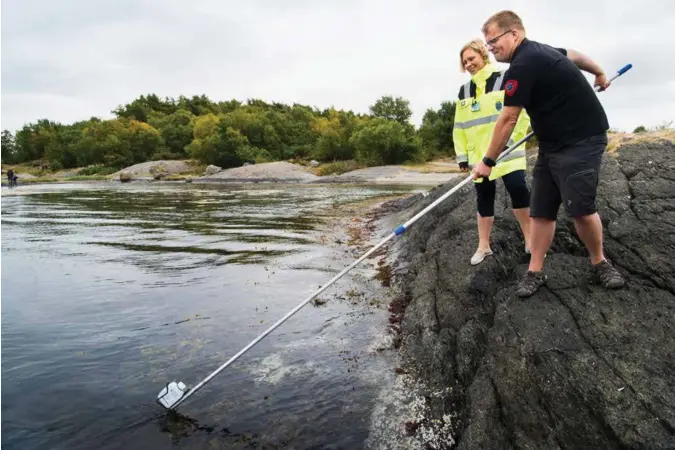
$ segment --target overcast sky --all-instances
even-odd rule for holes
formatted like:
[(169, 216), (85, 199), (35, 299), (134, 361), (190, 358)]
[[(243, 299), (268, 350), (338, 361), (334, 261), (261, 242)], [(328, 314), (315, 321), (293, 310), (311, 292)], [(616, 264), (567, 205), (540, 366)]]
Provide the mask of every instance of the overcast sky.
[(147, 93), (173, 97), (205, 94), (213, 100), (253, 98), (367, 112), (369, 105), (382, 95), (402, 96), (410, 101), (416, 126), (427, 108), (438, 108), (441, 101), (455, 99), (460, 85), (468, 79), (458, 69), (458, 49), (469, 39), (482, 36), (479, 28), (489, 15), (501, 9), (513, 9), (523, 18), (529, 38), (556, 46), (577, 49), (594, 58), (609, 74), (629, 62), (635, 66), (608, 91), (599, 95), (614, 129), (631, 130), (638, 125), (653, 126), (675, 118), (675, 2), (664, 0), (627, 1), (567, 0), (561, 10), (544, 1), (348, 0), (2, 0), (2, 26), (2, 128), (13, 130), (42, 117), (69, 124), (93, 116), (108, 118), (115, 107)]

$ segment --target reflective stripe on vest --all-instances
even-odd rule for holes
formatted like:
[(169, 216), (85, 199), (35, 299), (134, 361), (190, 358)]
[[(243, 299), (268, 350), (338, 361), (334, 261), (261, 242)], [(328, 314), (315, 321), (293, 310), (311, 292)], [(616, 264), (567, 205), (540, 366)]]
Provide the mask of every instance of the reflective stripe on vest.
[(470, 93), (471, 80), (464, 85), (463, 84), (463, 88), (464, 98), (467, 99), (471, 98)]
[(505, 72), (502, 72), (495, 82), (493, 88), (491, 92), (493, 92), (500, 91), (503, 81), (505, 74)]
[(468, 155), (466, 154), (457, 154), (456, 157), (456, 162), (459, 163), (464, 162), (468, 162)]
[(475, 126), (492, 123), (492, 122), (496, 122), (499, 117), (498, 113), (497, 115), (486, 116), (462, 122), (455, 122), (454, 126), (459, 129), (467, 129)]

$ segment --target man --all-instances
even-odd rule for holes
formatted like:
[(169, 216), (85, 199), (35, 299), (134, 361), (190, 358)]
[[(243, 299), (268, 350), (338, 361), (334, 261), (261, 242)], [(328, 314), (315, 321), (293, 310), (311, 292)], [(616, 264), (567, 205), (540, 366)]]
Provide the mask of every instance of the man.
[(539, 155), (533, 171), (532, 193), (530, 214), (532, 218), (531, 233), (531, 258), (528, 270), (518, 284), (517, 293), (520, 297), (528, 297), (537, 292), (547, 279), (543, 271), (544, 258), (553, 240), (558, 210), (561, 203), (574, 221), (577, 233), (589, 252), (592, 269), (605, 288), (620, 288), (626, 283), (621, 275), (604, 257), (602, 242), (602, 225), (595, 203), (600, 164), (607, 144), (608, 121), (603, 108), (581, 70), (595, 75), (595, 86), (605, 89), (610, 85), (602, 69), (588, 57), (576, 51), (556, 48), (527, 39), (521, 19), (512, 11), (502, 11), (487, 19), (482, 29), (488, 47), (498, 61), (510, 63), (505, 79), (504, 107), (497, 121), (486, 155), (474, 168), (474, 178), (489, 176), (498, 156), (507, 143), (523, 107), (531, 118), (531, 126), (539, 141)]

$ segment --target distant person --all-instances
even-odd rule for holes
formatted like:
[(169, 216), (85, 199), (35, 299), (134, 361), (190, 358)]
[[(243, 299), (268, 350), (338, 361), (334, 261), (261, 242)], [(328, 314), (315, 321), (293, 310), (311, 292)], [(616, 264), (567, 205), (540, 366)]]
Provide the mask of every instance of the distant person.
[(16, 183), (17, 177), (13, 169), (9, 169), (7, 173), (8, 183), (9, 187), (11, 187), (16, 186)]
[[(466, 171), (481, 160), (487, 151), (497, 118), (503, 107), (504, 97), (504, 73), (490, 64), (488, 49), (480, 40), (473, 40), (462, 47), (459, 53), (460, 59), (460, 70), (471, 74), (471, 79), (460, 88), (456, 108), (453, 136), (454, 146), (460, 169)], [(490, 235), (494, 220), (494, 208), (496, 189), (496, 180), (501, 178), (510, 196), (514, 214), (518, 221), (525, 240), (525, 251), (529, 253), (531, 220), (529, 216), (530, 194), (525, 178), (526, 160), (525, 150), (521, 148), (513, 151), (502, 160), (489, 175), (489, 179), (477, 178), (474, 183), (477, 197), (477, 217), (479, 241), (477, 250), (469, 262), (474, 266), (480, 263), (488, 256), (493, 254), (490, 244)], [(517, 118), (514, 129), (508, 141), (508, 145), (526, 136), (530, 121), (529, 116), (523, 111)]]
[(518, 284), (517, 295), (529, 298), (548, 280), (543, 272), (544, 257), (550, 246), (554, 236), (558, 211), (562, 203), (568, 215), (573, 218), (577, 233), (588, 251), (592, 270), (605, 288), (621, 288), (625, 283), (623, 277), (604, 257), (602, 239), (602, 223), (595, 204), (601, 161), (607, 145), (608, 121), (604, 110), (595, 93), (580, 70), (588, 72), (595, 76), (595, 85), (604, 90), (610, 85), (601, 67), (586, 56), (574, 50), (554, 47), (527, 39), (522, 20), (512, 11), (501, 11), (489, 18), (482, 27), (485, 41), (498, 62), (511, 63), (506, 73), (504, 107), (497, 121), (487, 153), (474, 169), (474, 178), (490, 176), (495, 161), (510, 137), (518, 116), (524, 108), (532, 119), (532, 128), (539, 141), (539, 155), (533, 171), (531, 215), (533, 219), (531, 238), (531, 257), (528, 270)]

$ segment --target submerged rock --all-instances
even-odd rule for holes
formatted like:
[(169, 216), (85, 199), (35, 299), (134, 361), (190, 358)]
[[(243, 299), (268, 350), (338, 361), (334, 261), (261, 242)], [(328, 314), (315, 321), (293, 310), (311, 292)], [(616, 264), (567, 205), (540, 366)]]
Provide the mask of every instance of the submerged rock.
[[(605, 254), (627, 278), (627, 287), (610, 292), (593, 281), (586, 251), (576, 235), (573, 224), (561, 208), (554, 242), (545, 263), (549, 284), (528, 300), (514, 296), (516, 281), (526, 271), (528, 261), (519, 227), (508, 207), (503, 185), (499, 182), (492, 242), (493, 255), (476, 267), (468, 262), (477, 245), (475, 198), (473, 186), (467, 186), (416, 223), (395, 246), (406, 266), (397, 281), (403, 288), (407, 305), (401, 324), (402, 351), (415, 374), (439, 389), (448, 388), (451, 393), (440, 399), (429, 399), (433, 419), (441, 421), (450, 414), (456, 415), (453, 439), (443, 445), (462, 449), (635, 448), (675, 448), (675, 175), (675, 147), (672, 141), (627, 143), (616, 152), (604, 156), (599, 189), (598, 204), (604, 227)], [(408, 211), (410, 217), (451, 188), (456, 181), (433, 191)]]

